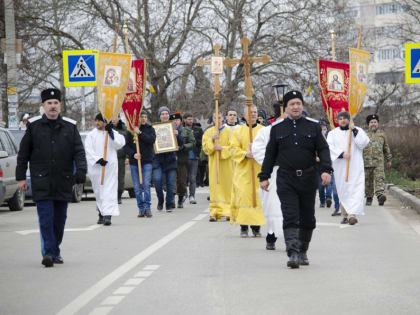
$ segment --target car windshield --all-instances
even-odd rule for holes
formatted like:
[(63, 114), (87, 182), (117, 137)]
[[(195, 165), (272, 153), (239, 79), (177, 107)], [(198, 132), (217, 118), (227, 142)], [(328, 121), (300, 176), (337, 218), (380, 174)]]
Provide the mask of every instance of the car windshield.
[(25, 130), (15, 129), (8, 129), (11, 134), (12, 134), (16, 141), (16, 142), (18, 145), (19, 146), (22, 139), (25, 133)]

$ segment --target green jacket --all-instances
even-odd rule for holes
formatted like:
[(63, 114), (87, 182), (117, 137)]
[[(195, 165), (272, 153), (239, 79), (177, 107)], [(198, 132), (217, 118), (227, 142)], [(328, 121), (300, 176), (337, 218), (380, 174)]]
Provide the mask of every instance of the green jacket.
[(382, 130), (378, 130), (374, 131), (368, 130), (367, 134), (370, 140), (369, 144), (365, 147), (363, 152), (364, 162), (364, 167), (384, 167), (384, 162), (390, 162), (392, 158), (391, 152), (387, 142), (385, 134)]
[(183, 140), (183, 145), (177, 153), (178, 159), (178, 164), (188, 164), (189, 158), (189, 154), (188, 152), (194, 148), (195, 144), (195, 139), (194, 135), (193, 130), (190, 130), (182, 126), (180, 126), (178, 130)]

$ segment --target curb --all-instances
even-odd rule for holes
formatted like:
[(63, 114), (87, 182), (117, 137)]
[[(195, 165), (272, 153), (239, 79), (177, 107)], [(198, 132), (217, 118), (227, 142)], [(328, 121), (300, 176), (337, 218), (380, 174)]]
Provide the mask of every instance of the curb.
[(420, 214), (420, 199), (409, 193), (408, 193), (394, 185), (389, 185), (387, 189), (405, 205), (409, 206), (415, 210)]

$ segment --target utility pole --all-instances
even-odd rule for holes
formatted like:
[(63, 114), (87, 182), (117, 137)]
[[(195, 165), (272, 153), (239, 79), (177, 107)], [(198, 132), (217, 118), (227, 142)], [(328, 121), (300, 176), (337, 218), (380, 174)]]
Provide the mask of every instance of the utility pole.
[(8, 117), (3, 118), (8, 124), (9, 128), (18, 128), (17, 111), (18, 104), (17, 83), (17, 69), (16, 46), (15, 14), (14, 9), (14, 0), (4, 0), (5, 16), (6, 50), (5, 52), (7, 68), (7, 95), (8, 113)]

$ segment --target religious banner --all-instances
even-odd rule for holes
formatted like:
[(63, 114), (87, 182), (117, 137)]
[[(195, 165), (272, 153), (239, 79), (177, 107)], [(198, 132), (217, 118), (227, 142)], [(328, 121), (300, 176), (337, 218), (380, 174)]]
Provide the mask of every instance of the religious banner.
[(368, 71), (368, 66), (370, 55), (369, 51), (365, 51), (358, 49), (350, 48), (350, 79), (349, 102), (349, 111), (352, 117), (360, 112), (363, 105), (367, 89)]
[(129, 79), (131, 60), (131, 54), (123, 54), (103, 52), (99, 52), (98, 62), (97, 87), (99, 109), (103, 116), (108, 122), (117, 116), (125, 97)]
[(337, 127), (338, 123), (336, 119), (336, 115), (343, 110), (348, 111), (349, 78), (349, 64), (334, 61), (319, 59), (318, 62), (318, 76), (321, 92), (321, 97), (324, 109), (325, 112), (329, 120), (331, 127)]
[(144, 59), (139, 59), (137, 60), (132, 60), (127, 89), (124, 101), (122, 105), (122, 109), (128, 123), (128, 126), (132, 132), (135, 127), (139, 127), (140, 123), (139, 118), (142, 107), (144, 96), (146, 77), (146, 64)]

